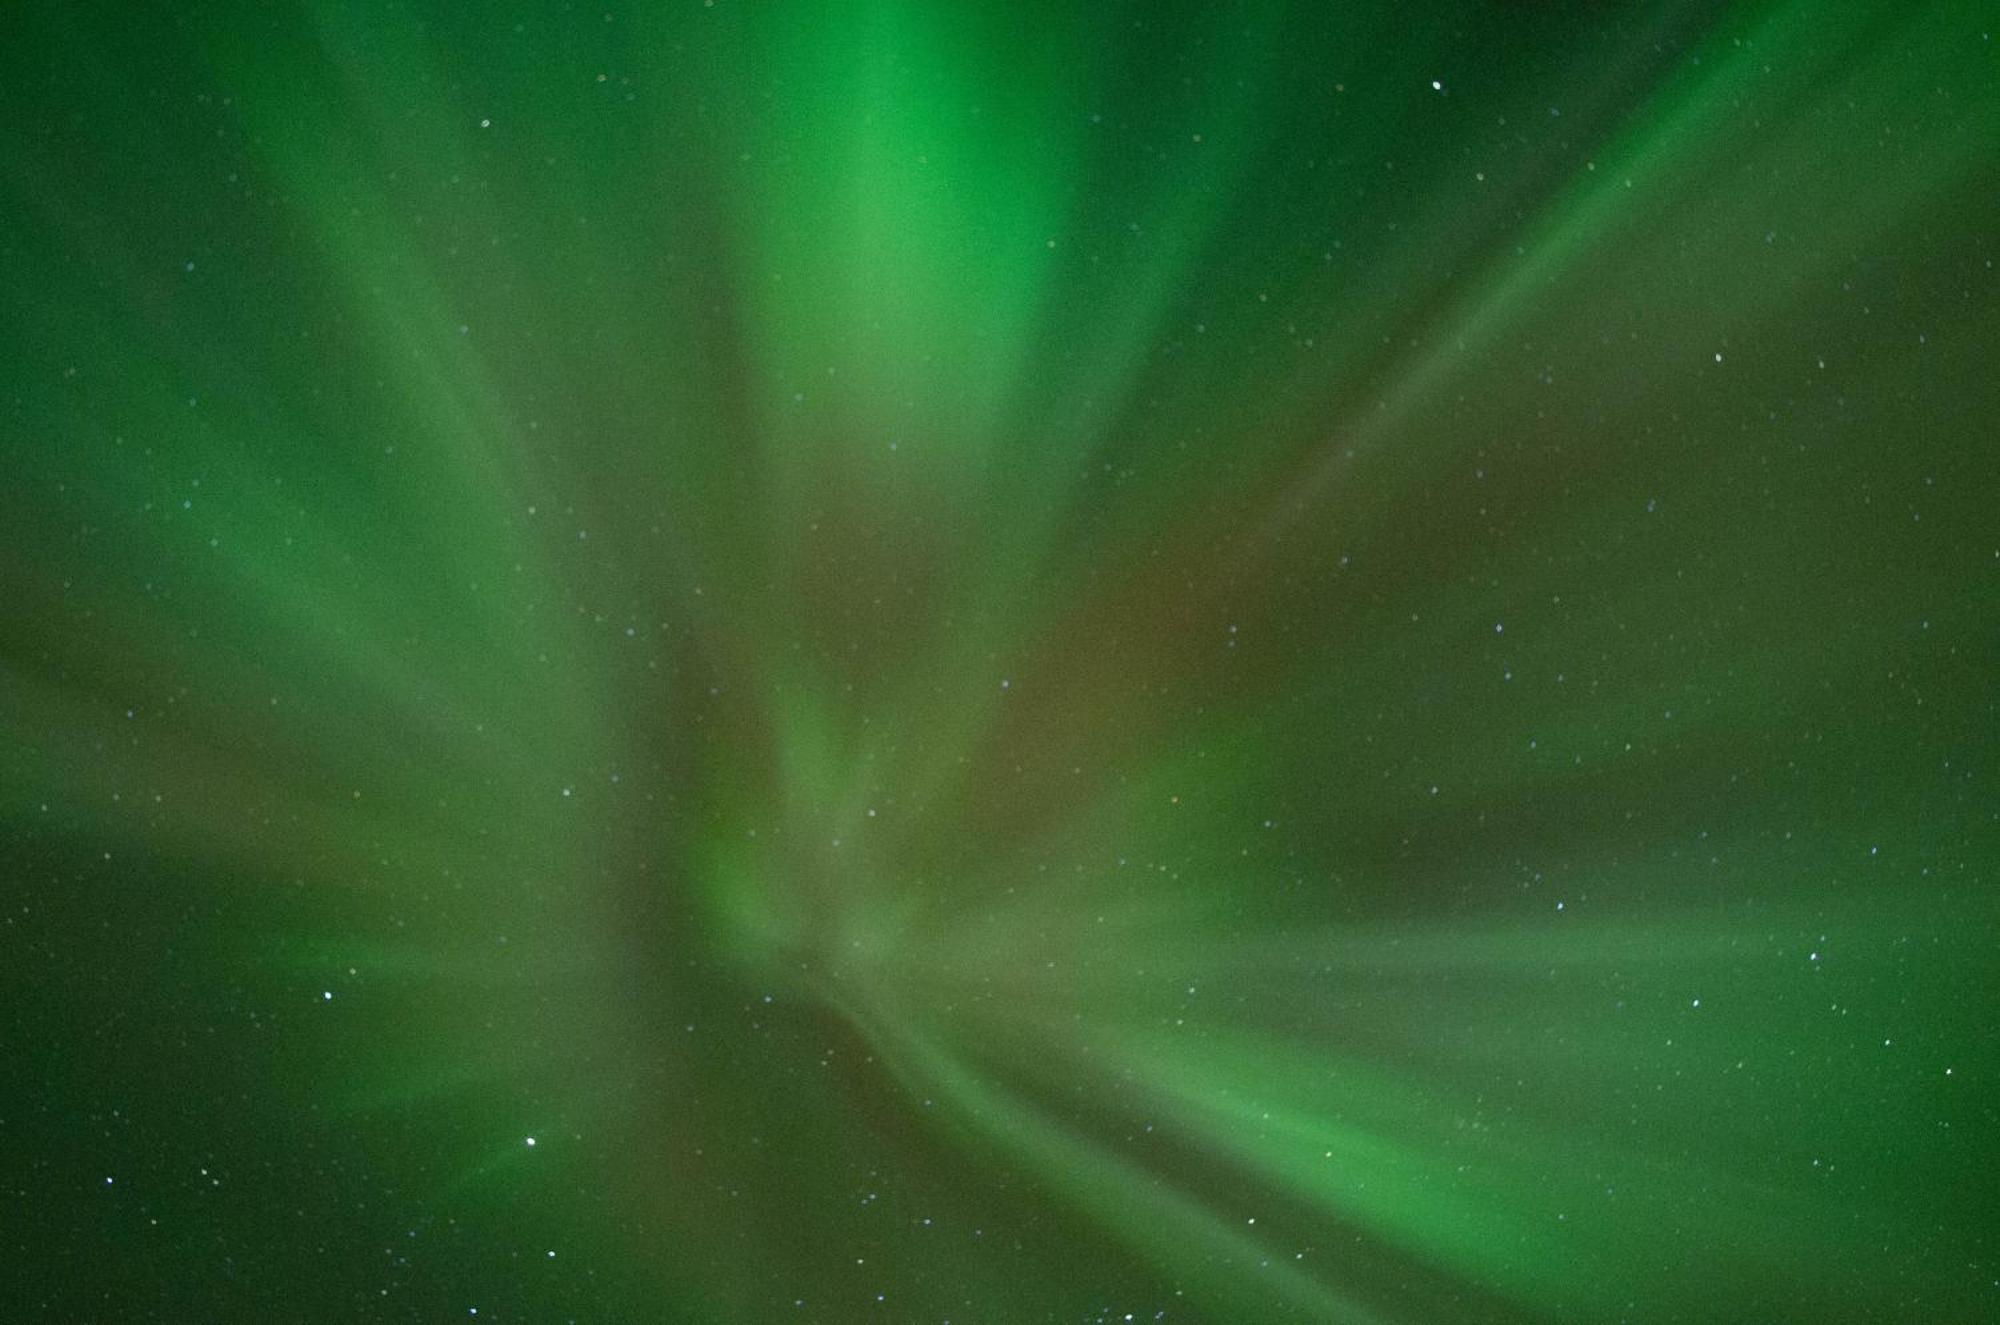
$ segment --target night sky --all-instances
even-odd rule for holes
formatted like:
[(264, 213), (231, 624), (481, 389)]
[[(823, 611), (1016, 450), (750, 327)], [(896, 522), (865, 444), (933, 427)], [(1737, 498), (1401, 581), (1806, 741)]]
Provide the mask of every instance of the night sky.
[(2000, 16), (1975, 0), (1714, 4), (829, 0), (172, 4), (15, 2), (0, 21), (0, 1322), (537, 1322), (1979, 1322), (2000, 1319)]

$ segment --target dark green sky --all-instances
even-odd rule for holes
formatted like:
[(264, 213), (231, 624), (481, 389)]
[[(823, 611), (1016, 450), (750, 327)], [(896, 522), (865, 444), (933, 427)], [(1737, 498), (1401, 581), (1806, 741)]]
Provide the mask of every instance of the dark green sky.
[(10, 5), (0, 29), (0, 1321), (922, 1322), (1981, 1321), (2000, 1315), (2000, 726), (2000, 72), (1985, 4), (1038, 4), (601, 2), (592, 4)]

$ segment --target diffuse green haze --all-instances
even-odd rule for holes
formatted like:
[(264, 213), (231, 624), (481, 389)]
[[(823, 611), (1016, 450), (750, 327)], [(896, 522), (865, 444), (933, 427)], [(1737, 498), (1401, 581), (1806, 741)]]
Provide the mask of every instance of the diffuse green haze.
[(1972, 3), (1576, 6), (714, 4), (625, 9), (400, 5), (9, 12), (0, 39), (6, 479), (0, 491), (0, 763), (10, 1319), (955, 1320), (1974, 1320), (1995, 1313), (1994, 692), (2000, 621), (1993, 241), (2000, 119), (1990, 18)]

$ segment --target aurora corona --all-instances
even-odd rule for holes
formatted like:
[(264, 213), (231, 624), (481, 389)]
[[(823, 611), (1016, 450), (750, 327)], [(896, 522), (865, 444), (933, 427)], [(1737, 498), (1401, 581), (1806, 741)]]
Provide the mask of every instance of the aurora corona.
[(0, 1048), (5, 1321), (939, 1322), (1970, 1321), (2000, 1317), (1995, 1071), (2000, 433), (2000, 102), (1990, 9), (1966, 1), (1736, 4), (622, 3), (326, 3), (8, 7), (0, 22), (0, 405)]

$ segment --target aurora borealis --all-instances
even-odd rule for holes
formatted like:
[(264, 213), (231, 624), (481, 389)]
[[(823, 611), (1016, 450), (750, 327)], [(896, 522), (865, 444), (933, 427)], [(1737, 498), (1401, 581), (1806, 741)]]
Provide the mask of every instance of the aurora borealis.
[(11, 5), (1, 17), (0, 413), (0, 1320), (17, 1321), (933, 1322), (1980, 1321), (2000, 1317), (2000, 274), (2000, 16), (1983, 4), (750, 3)]

